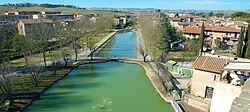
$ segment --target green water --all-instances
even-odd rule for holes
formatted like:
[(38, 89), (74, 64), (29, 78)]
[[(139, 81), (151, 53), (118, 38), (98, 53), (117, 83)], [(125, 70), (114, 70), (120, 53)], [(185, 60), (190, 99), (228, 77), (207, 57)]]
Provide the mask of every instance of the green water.
[(102, 56), (106, 57), (110, 56), (119, 57), (128, 57), (135, 58), (136, 56), (136, 33), (134, 32), (122, 32), (124, 33), (119, 33), (115, 35), (115, 37), (111, 40), (110, 41), (97, 55), (98, 56)]
[[(164, 102), (158, 94), (154, 89), (150, 81), (147, 77), (144, 70), (140, 65), (134, 64), (129, 64), (117, 62), (106, 62), (108, 63), (89, 64), (80, 66), (72, 71), (68, 76), (54, 85), (50, 88), (44, 93), (34, 102), (24, 111), (31, 112), (110, 112), (108, 111), (117, 112), (172, 112), (173, 110), (170, 104)], [(135, 38), (128, 36), (134, 35), (132, 31), (127, 33), (117, 34), (110, 44), (108, 44), (110, 50), (104, 50), (99, 53), (104, 53), (101, 55), (112, 56), (115, 55), (107, 51), (116, 52), (113, 50), (121, 49), (117, 43), (119, 40), (128, 41), (135, 40)], [(123, 51), (121, 57), (125, 55), (131, 57), (135, 57), (135, 51)], [(103, 103), (103, 97), (108, 98), (111, 103), (105, 103), (105, 108), (101, 108), (97, 105)], [(125, 41), (123, 45), (128, 45)], [(131, 53), (128, 55), (124, 52)], [(135, 48), (131, 47), (130, 50)]]

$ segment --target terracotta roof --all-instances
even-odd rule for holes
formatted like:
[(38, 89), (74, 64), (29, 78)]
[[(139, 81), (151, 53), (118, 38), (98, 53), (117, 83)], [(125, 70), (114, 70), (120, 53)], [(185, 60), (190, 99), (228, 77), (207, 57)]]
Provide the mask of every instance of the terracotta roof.
[(40, 23), (51, 23), (55, 22), (49, 19), (22, 19), (19, 21), (21, 21), (25, 24), (29, 24)]
[[(228, 33), (226, 32), (235, 33), (240, 33), (240, 30), (232, 27), (216, 27), (206, 26), (205, 29), (206, 31), (210, 30), (208, 31), (219, 32), (223, 32)], [(201, 28), (199, 28), (196, 26), (188, 26), (184, 28), (183, 28), (182, 32), (185, 33), (200, 34), (200, 32)]]
[(240, 31), (241, 30), (231, 27), (215, 27), (214, 26), (213, 31), (228, 32), (232, 32), (239, 33)]
[(226, 59), (221, 58), (217, 57), (203, 56), (199, 56), (194, 63), (192, 67), (195, 69), (203, 70), (213, 72), (220, 73), (220, 70), (225, 67), (225, 65), (227, 61)]
[(196, 34), (200, 34), (201, 30), (201, 28), (199, 28), (196, 26), (186, 26), (188, 27), (184, 27), (182, 31), (184, 33), (189, 33)]
[(171, 18), (172, 21), (180, 21), (182, 19), (180, 18)]

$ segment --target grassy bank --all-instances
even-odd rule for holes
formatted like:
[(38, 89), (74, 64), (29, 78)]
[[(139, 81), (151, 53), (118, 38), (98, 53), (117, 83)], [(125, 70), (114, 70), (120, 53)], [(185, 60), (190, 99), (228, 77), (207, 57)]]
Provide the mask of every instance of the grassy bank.
[(12, 79), (14, 79), (13, 88), (13, 104), (12, 106), (0, 107), (2, 109), (4, 109), (0, 111), (7, 111), (7, 107), (8, 109), (9, 107), (8, 111), (12, 112), (14, 111), (18, 111), (24, 107), (36, 98), (39, 94), (45, 90), (58, 80), (62, 78), (67, 75), (67, 74), (71, 69), (75, 67), (71, 63), (70, 66), (66, 67), (62, 66), (58, 67), (57, 73), (55, 74), (53, 74), (53, 70), (51, 66), (46, 67), (44, 71), (39, 75), (39, 79), (38, 86), (34, 86), (32, 83), (31, 79), (31, 75), (27, 73), (18, 74)]
[[(51, 66), (46, 67), (44, 71), (39, 75), (39, 79), (38, 86), (36, 86), (32, 85), (31, 81), (31, 77), (30, 74), (26, 73), (19, 74), (15, 75), (15, 77), (13, 85), (13, 96), (14, 102), (13, 100), (13, 105), (8, 107), (0, 107), (0, 111), (2, 112), (7, 111), (7, 108), (9, 108), (8, 111), (12, 112), (21, 110), (28, 106), (38, 97), (45, 91), (54, 84), (58, 82), (58, 81), (62, 79), (70, 73), (77, 65), (73, 65), (72, 62), (66, 67), (61, 64), (60, 66), (59, 66), (57, 71), (56, 74), (54, 74), (53, 67)], [(79, 61), (79, 65), (81, 65), (89, 63), (97, 63), (105, 61), (106, 60), (97, 60), (93, 61)]]
[[(10, 62), (10, 66), (15, 68), (20, 67), (26, 66), (25, 65), (25, 60), (24, 58), (20, 58), (20, 59), (13, 60)], [(60, 49), (56, 50), (46, 52), (46, 60), (49, 61), (53, 60), (53, 57), (56, 57), (54, 56), (61, 53)], [(93, 43), (97, 43), (101, 41), (104, 38), (112, 32), (103, 32), (105, 33), (100, 33), (96, 35), (92, 38), (96, 38), (93, 41)], [(29, 61), (30, 60), (36, 61), (33, 63), (42, 63), (43, 61), (42, 57), (42, 53), (38, 53), (40, 54), (37, 54), (31, 57), (28, 57)], [(74, 50), (69, 47), (63, 49), (66, 49), (64, 50), (66, 53), (71, 55), (71, 56), (75, 55)], [(86, 49), (81, 49), (77, 52), (81, 53), (79, 52), (84, 52), (85, 50)], [(81, 46), (85, 46), (82, 42)], [(59, 55), (58, 58), (60, 58)]]
[(4, 14), (7, 11), (11, 12), (18, 11), (59, 11), (63, 13), (64, 14), (72, 14), (76, 13), (85, 14), (95, 14), (112, 15), (123, 15), (132, 14), (128, 12), (112, 12), (108, 10), (87, 10), (71, 8), (63, 7), (52, 8), (36, 7), (22, 7), (6, 6), (0, 6), (0, 14)]

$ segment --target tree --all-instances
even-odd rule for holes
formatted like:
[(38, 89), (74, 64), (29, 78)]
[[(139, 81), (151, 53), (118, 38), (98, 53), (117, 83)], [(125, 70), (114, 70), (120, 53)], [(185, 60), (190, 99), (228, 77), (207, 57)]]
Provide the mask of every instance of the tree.
[(13, 37), (13, 43), (14, 49), (19, 51), (20, 52), (21, 52), (24, 57), (26, 66), (30, 65), (29, 64), (29, 60), (28, 56), (31, 56), (33, 51), (35, 48), (32, 46), (36, 44), (32, 42), (34, 42), (29, 36), (25, 36), (17, 34)]
[(199, 51), (199, 54), (200, 56), (203, 50), (203, 47), (204, 43), (203, 42), (205, 38), (205, 27), (203, 22), (202, 24), (201, 31), (199, 41), (198, 47)]
[(0, 48), (1, 48), (0, 53), (0, 62), (3, 61), (9, 60), (11, 58), (11, 54), (12, 55), (14, 50), (13, 47), (12, 39), (15, 34), (17, 31), (17, 30), (13, 24), (9, 24), (11, 25), (7, 25), (3, 28), (4, 27), (0, 27), (0, 42), (1, 40), (0, 45), (1, 43)]
[[(142, 13), (139, 15), (139, 19), (138, 21), (141, 27), (141, 32), (145, 41), (145, 44), (148, 51), (150, 53), (153, 55), (153, 60), (155, 60), (156, 56), (156, 50), (159, 49), (160, 45), (160, 41), (162, 36), (161, 27), (159, 20), (159, 14), (154, 14)], [(143, 54), (146, 55), (148, 54)]]
[(36, 43), (37, 50), (40, 50), (42, 52), (44, 65), (47, 66), (46, 61), (46, 53), (48, 49), (49, 39), (52, 39), (52, 33), (51, 33), (53, 28), (52, 24), (43, 22), (42, 20), (38, 20), (39, 22), (40, 23), (36, 23), (34, 28), (32, 32), (30, 32), (31, 34), (30, 36), (34, 39), (32, 40), (37, 42)]
[(65, 22), (63, 23), (61, 23), (55, 24), (55, 28), (53, 30), (53, 36), (57, 41), (61, 53), (60, 54), (61, 57), (65, 64), (65, 66), (67, 66), (69, 61), (71, 60), (71, 56), (65, 51), (67, 51), (64, 47), (68, 45), (70, 42), (70, 40), (67, 34), (67, 30), (69, 30), (67, 26), (70, 23)]
[(162, 51), (160, 57), (158, 57), (158, 61), (160, 62), (164, 61), (167, 55), (170, 50), (170, 43), (178, 40), (181, 38), (183, 38), (177, 32), (175, 28), (171, 26), (170, 22), (165, 14), (161, 13), (141, 13), (139, 19), (139, 24), (141, 27), (141, 31), (145, 41), (146, 46), (148, 51), (153, 54), (153, 57), (155, 57), (156, 51)]
[(208, 15), (209, 17), (213, 17), (214, 15), (213, 11), (212, 13), (211, 11)]
[(111, 29), (113, 24), (112, 21), (113, 17), (111, 16), (107, 16), (108, 15), (104, 16), (100, 16), (99, 18), (93, 18), (87, 19), (89, 18), (85, 19), (87, 18), (81, 20), (81, 25), (84, 26), (83, 30), (84, 34), (80, 37), (82, 37), (81, 40), (83, 44), (84, 42), (86, 46), (85, 47), (89, 48), (90, 52), (91, 60), (93, 59), (94, 51), (96, 50), (96, 46), (94, 46), (96, 41), (100, 39), (97, 38), (99, 38), (98, 34), (101, 34), (105, 32), (110, 30)]
[(245, 29), (241, 28), (240, 36), (237, 44), (237, 51), (236, 56), (238, 57), (242, 57), (243, 41), (244, 35), (244, 30)]
[(28, 67), (28, 73), (30, 74), (31, 78), (31, 80), (33, 87), (38, 87), (39, 80), (40, 78), (40, 74), (43, 72), (44, 68), (42, 65), (32, 64), (31, 63)]
[(13, 92), (13, 83), (15, 79), (15, 78), (11, 72), (10, 71), (9, 63), (7, 62), (2, 62), (0, 65), (0, 95), (1, 93), (0, 98), (2, 99), (9, 102), (9, 106), (13, 106), (13, 97), (14, 99)]
[(249, 24), (247, 29), (246, 30), (244, 41), (244, 45), (242, 53), (242, 57), (245, 58), (246, 56), (246, 52), (248, 45), (249, 37), (248, 39), (249, 35), (249, 29), (250, 31), (249, 27), (250, 29), (250, 24)]
[(174, 17), (175, 17), (179, 18), (179, 14), (177, 12)]
[(176, 32), (175, 28), (172, 27), (169, 21), (167, 16), (165, 14), (161, 13), (160, 16), (160, 21), (162, 29), (161, 32), (162, 30), (161, 46), (163, 50), (161, 55), (159, 59), (158, 60), (159, 62), (163, 62), (165, 59), (171, 48), (170, 47), (170, 43), (178, 39), (176, 37)]
[(60, 55), (61, 57), (60, 53), (56, 52), (54, 52), (51, 57), (52, 61), (52, 63), (53, 75), (55, 75), (57, 71), (57, 69), (58, 69), (60, 65), (60, 59), (61, 59)]
[(248, 26), (247, 37), (246, 37), (248, 41), (244, 41), (246, 42), (246, 46), (247, 46), (245, 54), (245, 58), (250, 59), (250, 25)]

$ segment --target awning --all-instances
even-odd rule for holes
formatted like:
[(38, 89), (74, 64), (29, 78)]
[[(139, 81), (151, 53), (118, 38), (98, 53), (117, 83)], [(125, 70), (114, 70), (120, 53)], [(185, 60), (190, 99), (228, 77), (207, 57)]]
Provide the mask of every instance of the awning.
[(235, 63), (230, 63), (225, 67), (221, 70), (227, 70), (242, 71), (250, 71), (250, 62), (237, 62)]
[(241, 79), (235, 74), (233, 73), (230, 73), (230, 76), (232, 79), (239, 80)]

